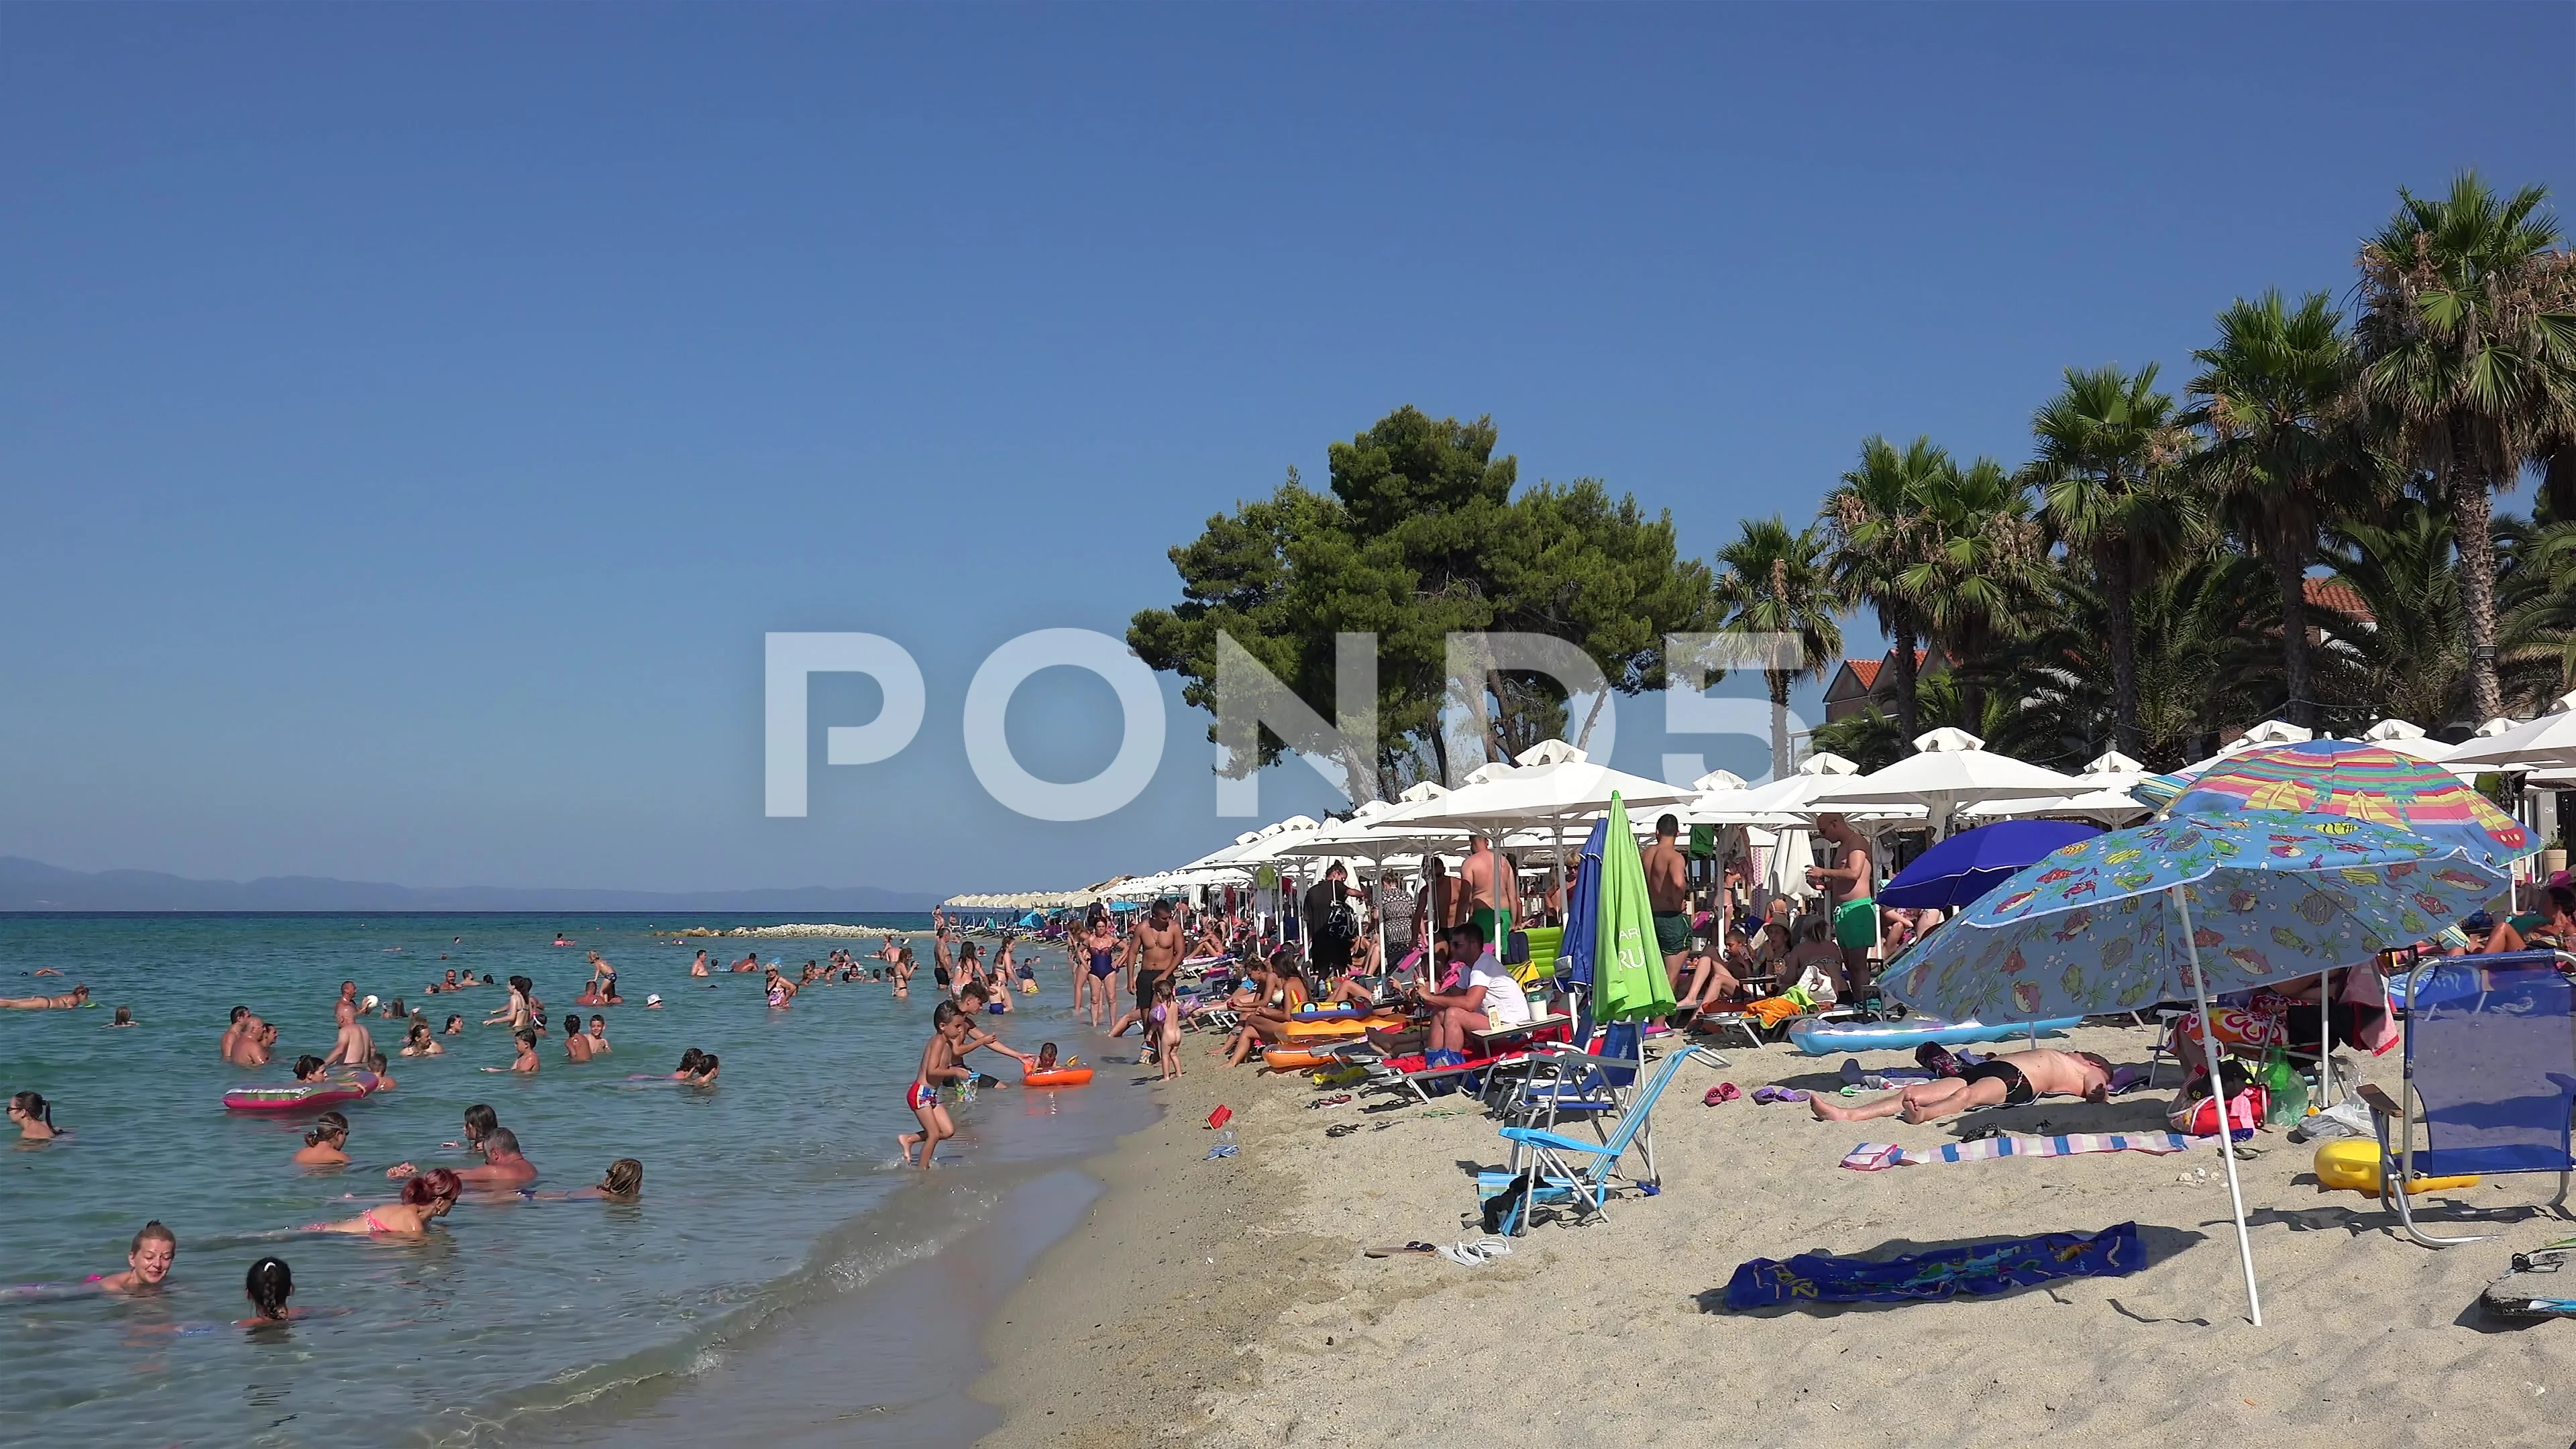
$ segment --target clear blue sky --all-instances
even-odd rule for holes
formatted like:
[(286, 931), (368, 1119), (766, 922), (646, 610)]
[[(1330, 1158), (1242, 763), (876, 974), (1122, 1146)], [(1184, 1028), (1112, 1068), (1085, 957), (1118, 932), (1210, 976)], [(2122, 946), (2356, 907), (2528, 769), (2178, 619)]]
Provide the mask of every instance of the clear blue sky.
[[(2464, 165), (2569, 196), (2576, 6), (1656, 7), (16, 6), (0, 8), (0, 484), (10, 544), (0, 576), (0, 850), (67, 865), (516, 885), (1034, 887), (1168, 865), (1220, 843), (1201, 721), (1177, 710), (1155, 786), (1124, 813), (1083, 826), (1026, 823), (983, 798), (965, 767), (957, 713), (975, 661), (1027, 628), (1105, 629), (1176, 594), (1164, 550), (1295, 465), (1320, 483), (1324, 448), (1398, 405), (1495, 418), (1526, 479), (1596, 475), (1675, 515), (1686, 547), (1705, 556), (1749, 513), (1806, 513), (1872, 430), (2020, 460), (2029, 415), (2068, 364), (2163, 362), (2177, 380), (2221, 305), (2265, 287), (2348, 289), (2356, 238)], [(874, 629), (910, 645), (929, 675), (929, 721), (888, 765), (818, 771), (808, 819), (761, 816), (760, 636), (769, 629)], [(1031, 769), (1073, 779), (1106, 762), (1116, 728), (1107, 687), (1056, 671), (1032, 681), (1011, 722)], [(1667, 745), (1758, 764), (1759, 741), (1665, 740), (1651, 701), (1622, 715), (1620, 763), (1650, 771)], [(1302, 766), (1264, 792), (1272, 814), (1328, 803)], [(818, 688), (816, 725), (865, 719), (873, 692)]]

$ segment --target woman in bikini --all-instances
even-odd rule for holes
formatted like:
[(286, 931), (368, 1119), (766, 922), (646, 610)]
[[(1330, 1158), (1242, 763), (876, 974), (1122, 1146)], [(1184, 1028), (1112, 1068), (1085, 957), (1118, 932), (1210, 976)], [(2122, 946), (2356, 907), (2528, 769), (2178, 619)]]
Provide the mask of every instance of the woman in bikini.
[(462, 1180), (452, 1170), (440, 1168), (406, 1179), (397, 1202), (365, 1210), (359, 1217), (334, 1223), (311, 1223), (305, 1231), (371, 1236), (419, 1236), (453, 1207), (462, 1191)]
[(1294, 947), (1283, 947), (1261, 971), (1261, 998), (1255, 1006), (1241, 1014), (1241, 1025), (1225, 1049), (1230, 1067), (1242, 1064), (1254, 1050), (1284, 1039), (1283, 1026), (1310, 1000)]

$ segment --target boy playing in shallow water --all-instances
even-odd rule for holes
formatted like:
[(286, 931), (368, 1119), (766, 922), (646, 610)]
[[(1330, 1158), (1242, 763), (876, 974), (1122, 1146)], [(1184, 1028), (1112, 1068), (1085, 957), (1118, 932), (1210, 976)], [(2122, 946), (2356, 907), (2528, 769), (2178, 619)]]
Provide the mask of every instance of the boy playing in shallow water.
[[(906, 1090), (906, 1103), (921, 1125), (921, 1132), (901, 1134), (898, 1139), (906, 1165), (928, 1169), (938, 1143), (955, 1135), (953, 1124), (938, 1096), (939, 1086), (964, 1079), (972, 1074), (957, 1061), (966, 1032), (966, 1015), (952, 1002), (941, 1002), (934, 1012), (934, 1034), (925, 1047), (917, 1076)], [(918, 1163), (913, 1160), (914, 1144), (921, 1146)]]

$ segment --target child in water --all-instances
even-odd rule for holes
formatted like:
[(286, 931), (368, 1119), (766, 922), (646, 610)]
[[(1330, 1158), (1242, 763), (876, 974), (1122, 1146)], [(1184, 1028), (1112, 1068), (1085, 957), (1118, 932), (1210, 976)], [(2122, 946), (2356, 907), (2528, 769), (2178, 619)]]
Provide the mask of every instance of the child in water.
[[(942, 1001), (934, 1012), (934, 1034), (925, 1046), (916, 1077), (906, 1090), (906, 1105), (922, 1126), (920, 1132), (900, 1134), (898, 1140), (906, 1165), (927, 1169), (938, 1144), (955, 1135), (955, 1128), (937, 1093), (941, 1085), (966, 1079), (972, 1074), (958, 1062), (966, 1031), (966, 1014), (953, 1002)], [(919, 1160), (914, 1162), (914, 1144), (919, 1144)]]
[(305, 1146), (293, 1154), (292, 1161), (299, 1165), (344, 1165), (350, 1160), (344, 1148), (350, 1130), (348, 1120), (344, 1114), (334, 1110), (323, 1113), (316, 1121), (313, 1129), (305, 1135)]
[(513, 1034), (518, 1048), (513, 1063), (507, 1067), (483, 1067), (482, 1071), (495, 1073), (508, 1072), (533, 1074), (540, 1069), (541, 1063), (536, 1052), (538, 1033), (533, 1027), (522, 1027)]

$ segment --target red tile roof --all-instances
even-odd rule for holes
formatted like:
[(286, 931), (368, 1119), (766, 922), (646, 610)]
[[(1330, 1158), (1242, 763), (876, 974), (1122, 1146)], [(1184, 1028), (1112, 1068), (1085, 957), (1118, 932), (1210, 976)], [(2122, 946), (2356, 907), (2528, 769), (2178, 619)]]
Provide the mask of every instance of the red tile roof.
[(1853, 673), (1864, 690), (1873, 689), (1884, 660), (1876, 659), (1846, 659), (1845, 664)]
[(2376, 622), (2373, 613), (2357, 591), (2347, 584), (2337, 581), (2311, 577), (2303, 580), (2304, 601), (2309, 607), (2329, 610), (2359, 622)]

